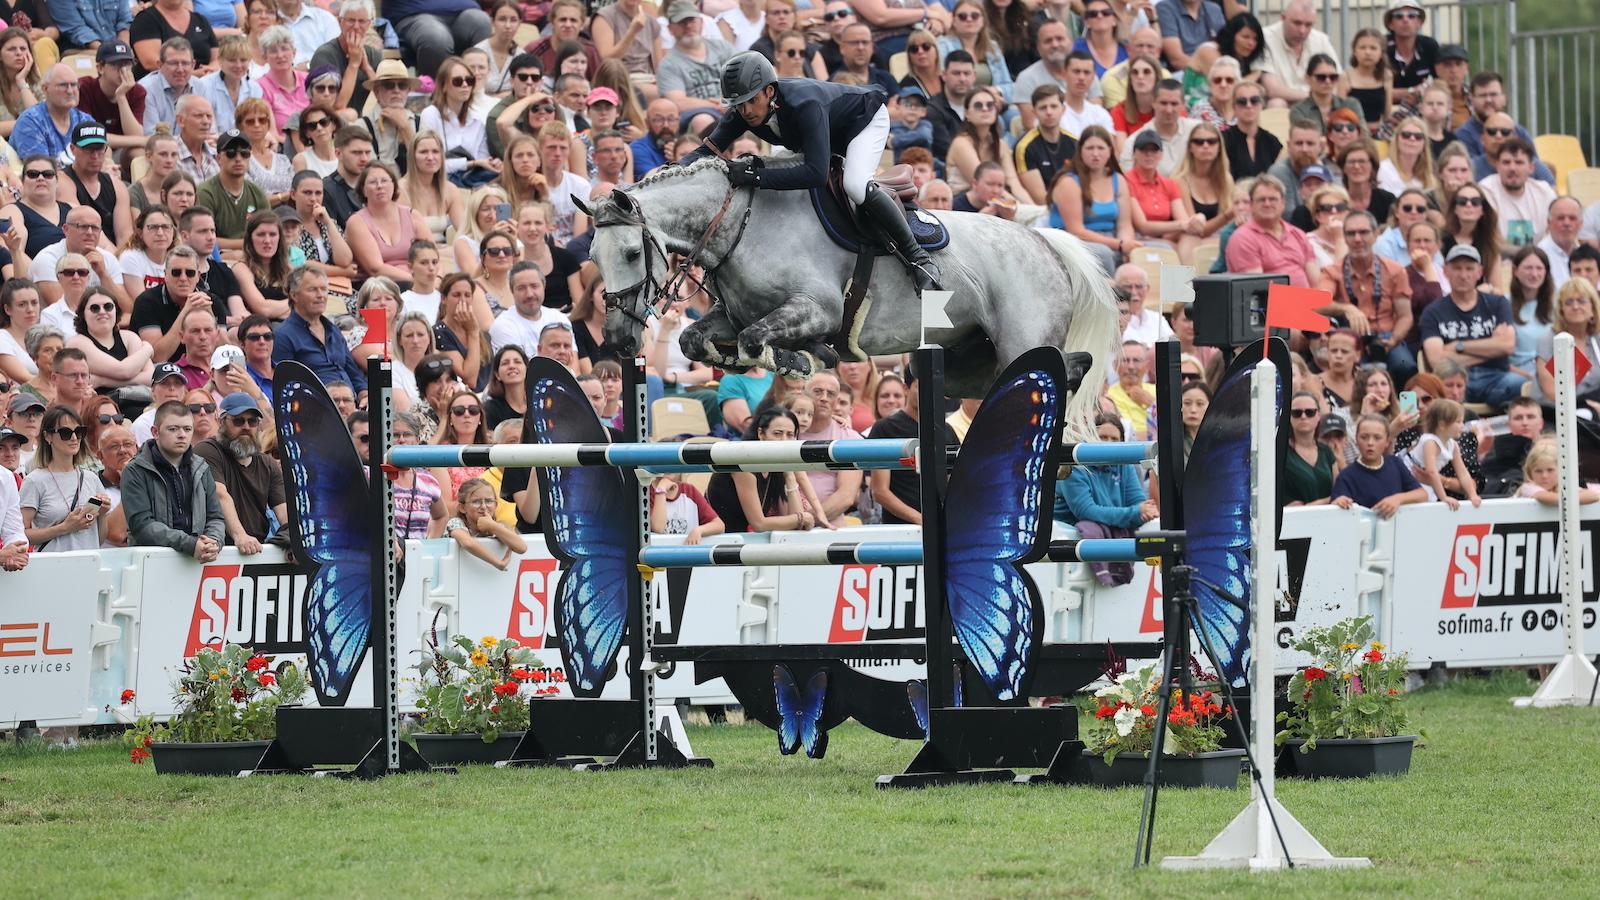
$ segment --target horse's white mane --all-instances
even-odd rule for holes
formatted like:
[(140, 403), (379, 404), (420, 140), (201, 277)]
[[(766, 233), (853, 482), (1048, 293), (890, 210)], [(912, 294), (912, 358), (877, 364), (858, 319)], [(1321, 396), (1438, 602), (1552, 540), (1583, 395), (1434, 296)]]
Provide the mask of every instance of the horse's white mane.
[(660, 167), (635, 183), (632, 187), (641, 188), (668, 180), (692, 176), (708, 169), (714, 169), (725, 174), (727, 170), (727, 163), (721, 158), (714, 156), (706, 156), (686, 166), (669, 165)]

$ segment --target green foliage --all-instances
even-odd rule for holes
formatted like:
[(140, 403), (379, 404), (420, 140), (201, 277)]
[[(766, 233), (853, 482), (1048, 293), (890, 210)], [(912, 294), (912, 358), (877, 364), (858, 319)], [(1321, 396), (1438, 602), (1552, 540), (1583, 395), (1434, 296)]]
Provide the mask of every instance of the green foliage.
[[(272, 658), (255, 655), (250, 648), (228, 643), (219, 651), (205, 647), (186, 663), (174, 687), (178, 713), (165, 723), (157, 723), (151, 715), (140, 716), (128, 734), (131, 761), (138, 764), (148, 758), (150, 745), (159, 742), (202, 743), (272, 739), (275, 735), (275, 715), (278, 705), (299, 703), (308, 686), (305, 676), (294, 665), (286, 665), (281, 672), (272, 672)], [(134, 699), (131, 690), (124, 693), (124, 704)]]
[(1370, 615), (1307, 629), (1292, 646), (1311, 655), (1315, 662), (1292, 675), (1286, 691), (1292, 710), (1278, 715), (1277, 721), (1284, 726), (1275, 739), (1280, 745), (1291, 739), (1305, 740), (1302, 752), (1314, 750), (1318, 739), (1369, 738), (1388, 737), (1407, 733), (1409, 718), (1404, 702), (1407, 655), (1385, 656), (1383, 644), (1373, 639), (1375, 633)]
[(523, 694), (523, 686), (543, 676), (537, 669), (542, 665), (531, 649), (523, 647), (515, 640), (486, 636), (476, 643), (460, 634), (441, 645), (434, 631), (425, 660), (417, 666), (422, 678), (418, 702), (421, 732), (443, 734), (479, 734), (486, 743), (493, 743), (502, 733), (526, 730), (529, 719), (528, 697)]
[[(1119, 753), (1149, 753), (1153, 745), (1161, 687), (1158, 666), (1151, 665), (1134, 672), (1123, 673), (1111, 684), (1080, 700), (1079, 705), (1088, 715), (1080, 718), (1080, 737), (1091, 752), (1102, 755), (1109, 766)], [(1219, 749), (1224, 732), (1219, 723), (1232, 715), (1232, 709), (1221, 704), (1212, 690), (1199, 690), (1184, 697), (1174, 688), (1163, 743), (1163, 754), (1190, 756)]]

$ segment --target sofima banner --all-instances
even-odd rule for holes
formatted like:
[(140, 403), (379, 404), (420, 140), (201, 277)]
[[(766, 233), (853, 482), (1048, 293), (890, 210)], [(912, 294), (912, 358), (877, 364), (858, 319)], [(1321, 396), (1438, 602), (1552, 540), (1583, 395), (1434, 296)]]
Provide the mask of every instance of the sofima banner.
[(94, 552), (55, 554), (27, 583), (22, 580), (28, 572), (0, 574), (0, 723), (34, 719), (45, 725), (93, 720), (96, 710), (88, 708), (93, 652), (100, 595), (101, 568)]
[[(1529, 499), (1487, 501), (1478, 510), (1466, 505), (1454, 512), (1439, 504), (1407, 506), (1397, 515), (1394, 527), (1404, 542), (1405, 552), (1396, 554), (1389, 625), (1397, 648), (1410, 651), (1414, 663), (1446, 661), (1455, 666), (1555, 662), (1565, 651), (1560, 563), (1562, 549), (1556, 509)], [(1596, 612), (1595, 556), (1600, 535), (1600, 508), (1590, 505), (1581, 508), (1580, 570), (1586, 647), (1594, 644)]]

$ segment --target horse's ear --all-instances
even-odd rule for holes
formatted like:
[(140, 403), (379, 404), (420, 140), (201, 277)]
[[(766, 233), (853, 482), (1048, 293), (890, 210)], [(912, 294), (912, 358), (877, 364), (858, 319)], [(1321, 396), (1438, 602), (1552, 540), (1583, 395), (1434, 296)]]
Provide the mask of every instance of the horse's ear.
[(594, 219), (594, 214), (588, 204), (580, 197), (574, 194), (570, 198), (579, 211), (583, 213), (587, 218)]
[(637, 211), (637, 206), (632, 196), (629, 192), (622, 190), (615, 190), (608, 196), (617, 209), (624, 212), (632, 213)]

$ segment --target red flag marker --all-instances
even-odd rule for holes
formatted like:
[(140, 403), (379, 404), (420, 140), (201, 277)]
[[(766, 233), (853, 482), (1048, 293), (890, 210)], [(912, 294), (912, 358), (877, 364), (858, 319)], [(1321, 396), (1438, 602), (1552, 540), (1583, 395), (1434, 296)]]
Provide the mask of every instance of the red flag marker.
[[(1581, 351), (1574, 347), (1574, 364), (1573, 368), (1574, 386), (1581, 383), (1591, 369), (1592, 364)], [(1553, 378), (1556, 376), (1553, 357), (1543, 365)]]
[[(376, 307), (358, 310), (366, 327), (367, 336), (376, 335), (381, 336), (384, 349), (384, 359), (389, 359), (388, 344), (388, 335), (386, 323), (386, 310)], [(376, 342), (364, 337), (363, 343), (374, 343)]]
[(1269, 285), (1265, 325), (1267, 329), (1280, 328), (1325, 333), (1332, 327), (1329, 318), (1314, 311), (1332, 303), (1332, 292), (1306, 288), (1301, 288), (1276, 282)]

